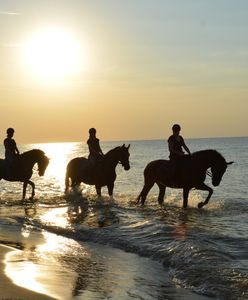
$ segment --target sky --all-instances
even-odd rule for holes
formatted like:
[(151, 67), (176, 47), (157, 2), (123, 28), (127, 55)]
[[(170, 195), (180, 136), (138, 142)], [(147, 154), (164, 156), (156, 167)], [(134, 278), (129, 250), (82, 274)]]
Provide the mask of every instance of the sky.
[(75, 0), (0, 0), (0, 135), (4, 140), (7, 127), (15, 127), (15, 140), (20, 143), (86, 141), (88, 137), (88, 129), (94, 126), (97, 130), (97, 136), (102, 140), (167, 139), (171, 132), (172, 124), (179, 123), (182, 127), (182, 136), (189, 138), (248, 136), (248, 34), (248, 1), (244, 0)]

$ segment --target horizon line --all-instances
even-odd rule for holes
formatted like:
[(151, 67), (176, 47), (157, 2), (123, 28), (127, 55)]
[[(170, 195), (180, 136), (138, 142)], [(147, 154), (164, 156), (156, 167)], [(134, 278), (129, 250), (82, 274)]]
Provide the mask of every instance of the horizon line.
[[(126, 142), (130, 142), (155, 141), (162, 141), (162, 140), (166, 141), (168, 139), (164, 138), (153, 138), (149, 139), (125, 139), (121, 140), (121, 139), (112, 140), (108, 140), (102, 139), (101, 142), (119, 142), (121, 143)], [(187, 140), (206, 139), (222, 139), (241, 138), (248, 138), (248, 136), (217, 136), (215, 137), (187, 137), (183, 139)], [(45, 144), (52, 143), (50, 144), (63, 143), (80, 143), (84, 141), (71, 141), (67, 140), (69, 141), (50, 141), (44, 142), (46, 141), (40, 142), (23, 142), (19, 143), (20, 145), (25, 144)]]

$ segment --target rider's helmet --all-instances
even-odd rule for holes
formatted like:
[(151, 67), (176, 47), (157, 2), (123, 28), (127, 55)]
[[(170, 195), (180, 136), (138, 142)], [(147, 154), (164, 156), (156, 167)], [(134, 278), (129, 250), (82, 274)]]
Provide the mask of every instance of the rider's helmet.
[(6, 134), (13, 134), (14, 133), (14, 129), (12, 128), (8, 128), (6, 132), (8, 133)]
[(94, 128), (90, 128), (89, 130), (89, 134), (96, 134), (96, 129)]
[(179, 124), (175, 124), (172, 126), (172, 130), (175, 131), (180, 131), (181, 129), (181, 128)]

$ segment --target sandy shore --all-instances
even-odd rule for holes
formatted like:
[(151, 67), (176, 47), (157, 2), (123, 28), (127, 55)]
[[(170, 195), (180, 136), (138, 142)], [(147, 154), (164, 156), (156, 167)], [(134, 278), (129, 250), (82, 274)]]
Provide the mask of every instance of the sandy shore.
[(6, 276), (4, 271), (5, 269), (5, 264), (4, 262), (5, 256), (8, 252), (14, 250), (10, 247), (4, 246), (5, 245), (0, 245), (0, 300), (12, 300), (10, 299), (19, 300), (42, 300), (55, 299), (48, 296), (41, 294), (36, 293), (30, 290), (14, 285), (10, 279)]
[[(178, 300), (206, 300), (211, 298), (196, 294), (171, 284), (168, 275), (160, 264), (145, 258), (113, 248), (92, 243), (80, 246), (72, 240), (68, 248), (72, 248), (80, 259), (76, 260), (68, 251), (69, 256), (76, 265), (76, 272), (65, 272), (64, 268), (60, 266), (59, 260), (55, 260), (50, 265), (50, 257), (48, 267), (44, 263), (44, 268), (39, 269), (40, 275), (44, 274), (48, 282), (42, 280), (43, 276), (39, 277), (44, 287), (50, 291), (50, 295), (54, 295), (59, 299), (120, 299), (124, 300), (137, 298), (141, 299), (162, 299), (162, 297)], [(28, 268), (28, 264), (22, 265), (22, 255), (19, 256), (14, 253), (15, 249), (0, 244), (0, 300), (49, 300), (56, 299), (49, 296), (32, 291), (16, 285), (6, 276), (4, 271), (6, 267), (5, 259), (9, 259), (6, 255), (15, 254), (9, 261), (18, 268)], [(59, 249), (51, 256), (58, 257), (62, 256)], [(20, 273), (19, 276), (25, 276), (26, 280), (31, 280), (30, 284), (32, 285), (32, 278)], [(61, 243), (55, 243), (65, 248), (61, 238), (59, 239)], [(65, 238), (64, 243), (69, 242)], [(62, 252), (63, 256), (66, 253)]]

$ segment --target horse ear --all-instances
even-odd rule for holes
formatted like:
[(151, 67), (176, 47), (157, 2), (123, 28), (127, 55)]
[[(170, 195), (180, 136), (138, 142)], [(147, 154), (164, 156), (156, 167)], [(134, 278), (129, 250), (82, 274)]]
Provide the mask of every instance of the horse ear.
[(125, 144), (123, 144), (122, 147), (123, 149), (125, 146)]
[(128, 150), (130, 147), (130, 143), (127, 147)]
[(228, 165), (230, 165), (234, 163), (234, 161), (233, 161), (225, 163)]

